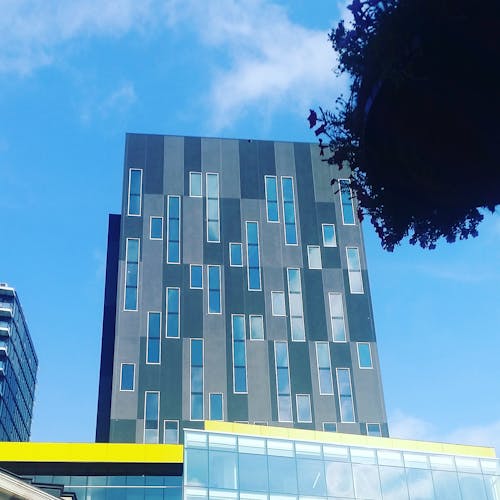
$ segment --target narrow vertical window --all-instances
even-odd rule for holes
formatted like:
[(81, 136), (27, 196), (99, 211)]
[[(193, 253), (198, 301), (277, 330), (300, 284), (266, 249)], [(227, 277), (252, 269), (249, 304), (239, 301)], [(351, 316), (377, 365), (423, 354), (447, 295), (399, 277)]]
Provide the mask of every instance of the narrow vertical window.
[(381, 427), (379, 423), (368, 423), (366, 425), (367, 436), (381, 437)]
[(337, 368), (336, 372), (337, 376), (338, 394), (341, 418), (341, 422), (355, 422), (354, 410), (350, 371), (348, 368)]
[(151, 217), (150, 220), (150, 239), (155, 240), (161, 240), (163, 237), (163, 218), (161, 217)]
[(144, 443), (152, 443), (154, 444), (159, 442), (159, 405), (160, 393), (152, 391), (145, 391), (144, 418)]
[(260, 256), (259, 255), (259, 239), (258, 222), (246, 222), (247, 250), (247, 263), (248, 285), (248, 289), (256, 291), (261, 290)]
[(279, 222), (278, 202), (277, 181), (277, 176), (265, 176), (265, 186), (266, 204), (267, 222)]
[(181, 232), (180, 223), (180, 196), (168, 196), (168, 211), (167, 218), (168, 216), (167, 237), (168, 237), (167, 244), (167, 263), (172, 263), (176, 264), (180, 263), (180, 230)]
[(245, 315), (231, 315), (232, 325), (233, 349), (233, 389), (234, 393), (247, 393), (247, 379), (246, 356), (246, 340)]
[(190, 361), (191, 359), (190, 374), (191, 400), (191, 420), (203, 420), (204, 416), (203, 387), (204, 382), (203, 379), (203, 339), (191, 339), (191, 350)]
[(278, 413), (278, 420), (281, 422), (293, 422), (292, 412), (290, 382), (288, 352), (288, 344), (285, 342), (275, 342), (275, 359), (276, 371), (277, 391)]
[(222, 312), (221, 299), (221, 285), (220, 266), (216, 265), (207, 265), (208, 281), (208, 314), (219, 314)]
[(223, 397), (222, 393), (210, 393), (209, 398), (209, 406), (210, 420), (216, 420), (223, 421)]
[(272, 313), (273, 316), (286, 316), (285, 296), (283, 291), (271, 291), (271, 295)]
[(264, 324), (262, 315), (249, 315), (250, 331), (250, 340), (264, 340)]
[(180, 288), (166, 288), (166, 337), (169, 338), (180, 338)]
[(363, 294), (364, 292), (360, 262), (359, 251), (357, 247), (346, 247), (349, 282), (350, 288), (351, 293), (356, 294)]
[(316, 342), (316, 352), (318, 371), (318, 375), (320, 394), (323, 395), (331, 395), (334, 393), (333, 388), (332, 372), (329, 345), (327, 342)]
[(140, 239), (127, 239), (126, 254), (126, 268), (125, 275), (126, 273), (125, 286), (125, 310), (137, 310), (138, 306), (138, 292), (139, 270), (139, 263), (140, 243)]
[(285, 226), (285, 244), (290, 245), (294, 245), (298, 244), (297, 237), (296, 220), (293, 181), (292, 177), (281, 177), (282, 188), (283, 210)]
[(241, 243), (237, 243), (231, 242), (229, 245), (230, 262), (230, 266), (237, 267), (242, 267), (243, 265), (242, 252), (242, 245)]
[(146, 364), (159, 364), (161, 355), (161, 312), (148, 312), (147, 340), (146, 355)]
[(128, 214), (130, 216), (141, 216), (142, 179), (142, 169), (130, 169), (129, 172)]
[(305, 341), (305, 332), (303, 308), (303, 304), (301, 284), (300, 269), (289, 268), (287, 269), (288, 281), (288, 290), (290, 314), (291, 336), (292, 341)]
[(336, 247), (335, 226), (334, 224), (322, 224), (323, 244), (326, 247)]
[(315, 245), (309, 245), (308, 247), (307, 245), (308, 259), (308, 265), (310, 269), (322, 269), (322, 264), (320, 247)]
[(164, 420), (164, 433), (163, 442), (166, 444), (179, 444), (179, 422), (176, 420)]
[(201, 172), (189, 172), (189, 196), (194, 197), (202, 197), (202, 176)]
[(344, 317), (344, 313), (342, 295), (339, 293), (329, 292), (329, 302), (330, 314), (332, 333), (332, 338), (334, 342), (346, 342), (346, 333)]
[(357, 347), (359, 366), (362, 369), (369, 369), (373, 368), (372, 358), (371, 353), (370, 344), (367, 342), (357, 342)]
[(303, 422), (305, 423), (312, 422), (312, 415), (310, 399), (310, 394), (296, 394), (297, 416), (297, 422)]
[(207, 242), (220, 242), (220, 218), (219, 195), (219, 174), (215, 173), (206, 173), (206, 196), (207, 230)]
[(191, 266), (190, 264), (190, 288), (197, 289), (202, 289), (203, 287), (203, 266), (201, 265), (196, 265), (192, 264)]
[(350, 181), (347, 179), (339, 179), (339, 192), (341, 200), (341, 203), (343, 222), (346, 225), (351, 225), (355, 224), (353, 200), (352, 192), (350, 186)]
[(323, 422), (323, 431), (328, 432), (337, 432), (337, 426), (336, 422)]
[(134, 363), (121, 363), (120, 386), (120, 391), (134, 391), (135, 367)]

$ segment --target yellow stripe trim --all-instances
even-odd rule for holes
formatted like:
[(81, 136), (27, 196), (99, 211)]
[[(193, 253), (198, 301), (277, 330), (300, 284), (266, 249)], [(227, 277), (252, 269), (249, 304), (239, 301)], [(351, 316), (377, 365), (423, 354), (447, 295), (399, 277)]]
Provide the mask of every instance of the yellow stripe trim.
[(183, 463), (183, 446), (166, 444), (133, 444), (111, 443), (48, 443), (26, 442), (0, 442), (0, 467), (2, 462), (47, 462), (72, 463)]
[(426, 453), (439, 453), (453, 455), (463, 455), (479, 457), (496, 458), (495, 449), (491, 447), (451, 444), (435, 442), (366, 436), (362, 435), (327, 432), (280, 427), (222, 422), (218, 421), (206, 421), (204, 428), (209, 431), (283, 438), (295, 440), (317, 441), (348, 446), (360, 446), (407, 451), (414, 451)]

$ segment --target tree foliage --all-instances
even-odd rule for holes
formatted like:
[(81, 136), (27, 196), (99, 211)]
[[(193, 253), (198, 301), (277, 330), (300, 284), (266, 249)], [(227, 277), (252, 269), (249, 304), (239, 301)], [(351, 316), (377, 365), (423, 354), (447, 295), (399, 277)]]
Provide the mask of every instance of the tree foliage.
[(500, 74), (496, 67), (500, 58), (500, 1), (484, 0), (478, 4), (463, 0), (353, 0), (349, 6), (354, 20), (349, 26), (342, 20), (329, 36), (339, 59), (338, 73), (349, 73), (351, 80), (349, 96), (337, 98), (334, 110), (311, 110), (309, 117), (310, 128), (314, 128), (324, 160), (341, 168), (349, 164), (351, 185), (358, 202), (360, 219), (367, 215), (371, 220), (385, 249), (390, 251), (406, 237), (410, 235), (410, 243), (433, 249), (441, 236), (449, 242), (478, 235), (477, 228), (483, 217), (478, 208), (484, 207), (494, 211), (500, 200)]

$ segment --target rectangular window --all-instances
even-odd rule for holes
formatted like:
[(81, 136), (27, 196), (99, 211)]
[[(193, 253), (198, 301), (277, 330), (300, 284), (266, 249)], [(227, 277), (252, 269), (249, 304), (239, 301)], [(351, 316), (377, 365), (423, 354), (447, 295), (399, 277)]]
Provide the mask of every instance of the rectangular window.
[(337, 432), (337, 426), (336, 422), (324, 422), (323, 425), (323, 431), (328, 432)]
[(320, 247), (315, 245), (309, 245), (308, 247), (307, 245), (308, 259), (308, 263), (309, 269), (322, 269), (322, 263)]
[(194, 197), (202, 197), (202, 176), (201, 172), (189, 172), (189, 196)]
[(306, 423), (308, 422), (312, 422), (312, 415), (310, 399), (310, 395), (306, 394), (296, 394), (297, 416), (297, 421)]
[(129, 169), (129, 181), (128, 204), (128, 216), (141, 216), (142, 180), (142, 169)]
[(318, 375), (320, 394), (323, 395), (331, 395), (335, 392), (333, 390), (333, 385), (331, 363), (329, 344), (326, 342), (316, 342), (316, 352), (318, 371)]
[(139, 270), (140, 240), (136, 239), (127, 238), (126, 253), (126, 269), (125, 273), (126, 277), (125, 290), (125, 310), (138, 310), (138, 292)]
[(196, 265), (192, 264), (191, 266), (190, 264), (190, 288), (195, 289), (202, 289), (203, 287), (203, 266), (201, 265)]
[(349, 282), (350, 288), (351, 293), (356, 294), (363, 294), (364, 292), (360, 262), (359, 251), (357, 247), (346, 247)]
[(264, 324), (262, 315), (249, 315), (250, 329), (250, 340), (264, 340)]
[(335, 225), (333, 224), (322, 224), (323, 241), (323, 245), (326, 247), (336, 247)]
[(358, 342), (357, 347), (359, 366), (362, 369), (372, 369), (373, 367), (370, 344), (366, 342)]
[(277, 181), (277, 176), (265, 176), (265, 186), (266, 204), (267, 222), (279, 222), (278, 202)]
[(342, 295), (339, 293), (329, 292), (329, 303), (331, 323), (332, 333), (332, 338), (334, 342), (346, 342), (346, 332), (345, 325), (343, 304)]
[(163, 440), (164, 444), (179, 444), (179, 422), (176, 420), (164, 420), (164, 433)]
[(367, 435), (369, 436), (380, 437), (382, 436), (381, 431), (381, 427), (379, 423), (367, 423), (366, 426)]
[(248, 285), (248, 289), (254, 291), (261, 290), (260, 258), (259, 253), (259, 239), (258, 222), (246, 222), (247, 252), (247, 263)]
[(290, 177), (281, 177), (283, 209), (285, 228), (285, 245), (294, 245), (298, 244), (297, 237), (295, 206), (293, 179)]
[(242, 252), (242, 244), (240, 243), (235, 243), (231, 242), (229, 244), (230, 262), (230, 266), (237, 267), (242, 267), (243, 265)]
[(219, 195), (219, 174), (215, 173), (206, 173), (206, 199), (207, 233), (207, 242), (220, 242), (220, 218)]
[(285, 296), (283, 291), (271, 291), (272, 313), (273, 316), (286, 316), (285, 300)]
[(233, 389), (234, 393), (248, 393), (247, 384), (246, 351), (246, 338), (245, 315), (231, 315), (232, 325), (233, 349)]
[(160, 393), (153, 391), (145, 391), (144, 416), (144, 443), (150, 443), (154, 444), (159, 443), (159, 406)]
[(134, 391), (134, 387), (135, 385), (134, 381), (135, 377), (135, 365), (130, 363), (122, 363), (121, 366), (120, 387), (120, 391)]
[(209, 398), (209, 404), (210, 420), (216, 420), (223, 421), (223, 397), (222, 393), (210, 393)]
[(352, 192), (350, 186), (350, 181), (347, 179), (339, 179), (339, 190), (341, 201), (341, 203), (343, 222), (344, 225), (354, 225), (355, 223), (354, 213), (353, 200)]
[(166, 288), (166, 337), (169, 338), (180, 338), (180, 288)]
[(287, 269), (288, 283), (288, 291), (291, 329), (291, 337), (292, 341), (305, 341), (305, 329), (304, 322), (303, 303), (301, 285), (300, 269), (289, 268)]
[(207, 265), (208, 281), (208, 314), (222, 314), (221, 297), (221, 285), (220, 266), (216, 265)]
[(341, 418), (341, 422), (355, 422), (354, 410), (350, 371), (348, 368), (337, 368), (336, 370), (337, 378), (338, 394)]
[(161, 312), (148, 312), (147, 340), (146, 355), (146, 364), (159, 364), (161, 355)]
[(161, 217), (151, 217), (150, 220), (150, 239), (153, 240), (161, 240), (163, 237), (163, 218)]
[(203, 385), (204, 384), (203, 369), (203, 339), (191, 339), (190, 359), (191, 363), (190, 370), (191, 409), (191, 420), (203, 420), (204, 416)]
[(281, 422), (292, 422), (291, 392), (290, 387), (289, 365), (288, 352), (288, 346), (287, 342), (275, 341), (275, 354), (276, 376), (277, 391), (278, 413), (278, 420)]
[(176, 264), (180, 263), (180, 233), (181, 229), (180, 224), (180, 196), (172, 196), (168, 195), (168, 207), (167, 216), (168, 220), (167, 229), (167, 263), (172, 263)]

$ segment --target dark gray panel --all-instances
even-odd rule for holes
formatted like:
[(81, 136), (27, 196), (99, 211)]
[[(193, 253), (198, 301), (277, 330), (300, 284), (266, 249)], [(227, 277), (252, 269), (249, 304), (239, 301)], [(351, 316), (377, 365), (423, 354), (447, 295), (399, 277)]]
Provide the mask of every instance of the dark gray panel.
[[(258, 145), (258, 169), (262, 178), (266, 175), (276, 175), (275, 156), (274, 146), (274, 142), (270, 141), (256, 141)], [(264, 192), (260, 195), (264, 198)]]
[(225, 292), (226, 315), (241, 313), (252, 313), (246, 308), (245, 301), (245, 281), (244, 277), (246, 272), (246, 269), (242, 267), (227, 267), (224, 272), (225, 286), (224, 288)]
[[(203, 290), (199, 289), (189, 289), (189, 286), (181, 290), (181, 315), (180, 319), (181, 323), (181, 336), (184, 338), (199, 338), (203, 337)], [(205, 282), (204, 284), (205, 288), (207, 286)]]
[(185, 137), (184, 142), (184, 168), (185, 172), (194, 171), (201, 171), (201, 138), (197, 137)]
[(330, 343), (330, 352), (332, 363), (332, 369), (335, 370), (335, 368), (350, 368), (352, 365), (350, 347), (349, 343), (345, 342), (337, 342), (333, 343)]
[[(345, 297), (347, 314), (349, 326), (349, 339), (352, 341), (375, 341), (374, 331), (371, 317), (369, 303), (370, 299), (368, 294), (352, 294), (346, 289)], [(344, 270), (344, 275), (345, 283), (348, 283), (348, 272)], [(364, 271), (362, 275), (366, 275)]]
[(291, 383), (292, 395), (294, 399), (296, 394), (312, 394), (312, 389), (311, 372), (309, 364), (305, 361), (309, 359), (308, 345), (307, 342), (288, 342), (289, 350), (290, 380)]
[(163, 194), (163, 171), (164, 149), (164, 137), (159, 135), (148, 135), (147, 138), (146, 163), (146, 168), (144, 174), (144, 193), (149, 194)]
[(221, 243), (209, 243), (205, 241), (203, 251), (203, 260), (204, 264), (218, 264), (222, 265), (224, 261), (224, 250), (225, 244)]
[(303, 269), (303, 300), (307, 339), (315, 341), (321, 340), (328, 341), (328, 333), (325, 314), (325, 306), (322, 275), (320, 270), (313, 270)]
[[(164, 268), (164, 288), (169, 286), (172, 287), (182, 287), (183, 283), (183, 276), (185, 273), (189, 274), (189, 266), (185, 265), (166, 264)], [(165, 304), (165, 300), (163, 300), (163, 304)], [(164, 289), (162, 293), (165, 293)]]
[(263, 198), (261, 184), (263, 184), (263, 178), (259, 172), (259, 150), (257, 141), (247, 140), (239, 140), (240, 171), (241, 193), (241, 197), (253, 199)]
[(229, 257), (228, 253), (229, 249), (229, 242), (242, 242), (241, 228), (240, 200), (228, 198), (222, 198), (220, 201), (221, 223), (221, 245), (224, 245), (224, 251), (226, 254), (225, 264), (229, 266)]
[(323, 247), (323, 245), (321, 249), (322, 253), (322, 264), (323, 268), (334, 268), (339, 269), (341, 268), (340, 249), (339, 247)]
[(136, 420), (122, 419), (118, 420), (113, 418), (110, 423), (110, 442), (119, 443), (132, 443), (136, 442)]
[(162, 389), (160, 405), (161, 411), (160, 415), (161, 419), (180, 420), (182, 413), (182, 341), (177, 339), (162, 339), (162, 354), (161, 359), (162, 363), (161, 378), (161, 385)]
[(269, 375), (270, 373), (270, 384), (271, 410), (271, 416), (270, 421), (278, 422), (277, 394), (276, 381), (276, 368), (274, 348), (274, 342), (270, 341), (268, 343)]
[(126, 156), (125, 160), (126, 170), (130, 168), (136, 168), (145, 169), (146, 163), (147, 135), (141, 134), (132, 134), (128, 133), (126, 136)]

